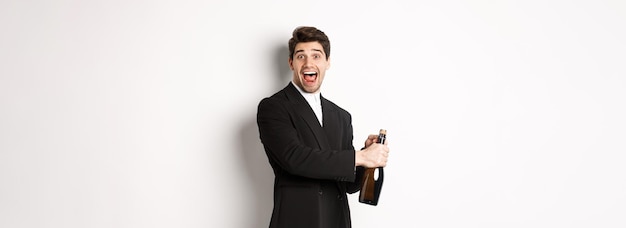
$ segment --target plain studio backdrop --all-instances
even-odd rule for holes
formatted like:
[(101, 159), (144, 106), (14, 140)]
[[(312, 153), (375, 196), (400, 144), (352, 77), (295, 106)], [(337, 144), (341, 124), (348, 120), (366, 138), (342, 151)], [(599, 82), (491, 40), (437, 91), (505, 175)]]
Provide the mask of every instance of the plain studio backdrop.
[(359, 149), (368, 135), (387, 128), (391, 155), (378, 207), (358, 203), (358, 194), (349, 196), (354, 228), (388, 227), (626, 227), (626, 3), (620, 0), (558, 1), (276, 1), (149, 1), (145, 0), (103, 1), (43, 1), (1, 0), (0, 9), (0, 228), (49, 227), (69, 228), (98, 227), (267, 227), (271, 213), (273, 175), (258, 137), (255, 112), (259, 101), (284, 87), (292, 77), (287, 62), (287, 42), (293, 29), (302, 25), (317, 26), (332, 39), (331, 64), (321, 93), (352, 113), (355, 133), (354, 146)]

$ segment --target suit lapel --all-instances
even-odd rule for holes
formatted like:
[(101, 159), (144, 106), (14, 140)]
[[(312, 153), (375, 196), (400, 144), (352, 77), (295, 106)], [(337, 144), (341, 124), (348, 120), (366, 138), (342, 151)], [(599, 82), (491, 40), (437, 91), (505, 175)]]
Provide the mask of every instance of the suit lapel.
[[(323, 97), (320, 97), (322, 105), (323, 119), (324, 126), (323, 128), (327, 137), (328, 142), (330, 147), (339, 150), (343, 149), (341, 143), (342, 138), (341, 135), (340, 125), (341, 123), (338, 111), (335, 107), (335, 105)], [(347, 192), (346, 185), (341, 182), (336, 182), (336, 185), (340, 192)], [(344, 213), (349, 215), (349, 212), (346, 212), (344, 207)]]
[[(295, 110), (305, 121), (309, 127), (309, 128), (314, 134), (318, 143), (319, 148), (324, 149), (331, 149), (326, 135), (315, 114), (308, 103), (293, 84), (289, 82), (289, 85), (285, 89), (287, 95), (292, 102)], [(324, 112), (324, 108), (322, 105), (322, 110), (325, 120), (326, 116)], [(324, 123), (327, 122), (323, 119)]]
[(340, 120), (339, 122), (339, 117), (337, 111), (334, 107), (331, 102), (327, 100), (323, 97), (321, 97), (322, 110), (323, 114), (323, 128), (324, 130), (330, 145), (332, 148), (339, 149), (340, 145), (339, 140), (342, 138), (338, 134), (340, 133), (339, 126)]

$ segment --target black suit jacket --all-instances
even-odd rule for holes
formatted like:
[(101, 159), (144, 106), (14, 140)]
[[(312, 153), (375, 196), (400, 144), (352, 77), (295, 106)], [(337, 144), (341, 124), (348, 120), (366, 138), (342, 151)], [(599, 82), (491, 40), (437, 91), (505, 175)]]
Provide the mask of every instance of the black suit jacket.
[(274, 205), (270, 227), (307, 228), (318, 228), (351, 227), (350, 214), (346, 193), (354, 193), (359, 190), (363, 171), (362, 167), (355, 168), (355, 154), (352, 142), (353, 138), (353, 131), (351, 123), (351, 115), (346, 111), (330, 101), (321, 96), (321, 101), (323, 116), (323, 128), (319, 123), (311, 107), (293, 84), (289, 83), (285, 88), (268, 98), (263, 99), (258, 105), (257, 121), (261, 140), (275, 175), (274, 190)]

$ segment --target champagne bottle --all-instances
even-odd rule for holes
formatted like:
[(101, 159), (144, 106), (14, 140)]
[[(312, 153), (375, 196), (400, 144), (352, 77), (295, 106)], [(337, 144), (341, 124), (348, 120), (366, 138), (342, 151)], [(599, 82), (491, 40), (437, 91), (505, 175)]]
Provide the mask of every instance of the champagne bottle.
[[(359, 202), (375, 206), (377, 205), (382, 187), (384, 175), (384, 171), (382, 167), (376, 168), (367, 168), (364, 173), (362, 186), (360, 192), (359, 198)], [(386, 137), (386, 130), (381, 129), (379, 133), (377, 143), (384, 144)], [(378, 168), (378, 178), (375, 178), (375, 172)]]

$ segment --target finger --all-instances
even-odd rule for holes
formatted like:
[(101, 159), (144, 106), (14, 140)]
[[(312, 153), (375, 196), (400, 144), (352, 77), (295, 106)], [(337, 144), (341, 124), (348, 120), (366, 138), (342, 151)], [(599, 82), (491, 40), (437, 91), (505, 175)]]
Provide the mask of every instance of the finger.
[(377, 135), (369, 135), (367, 140), (369, 140), (373, 142), (376, 142), (378, 137)]

